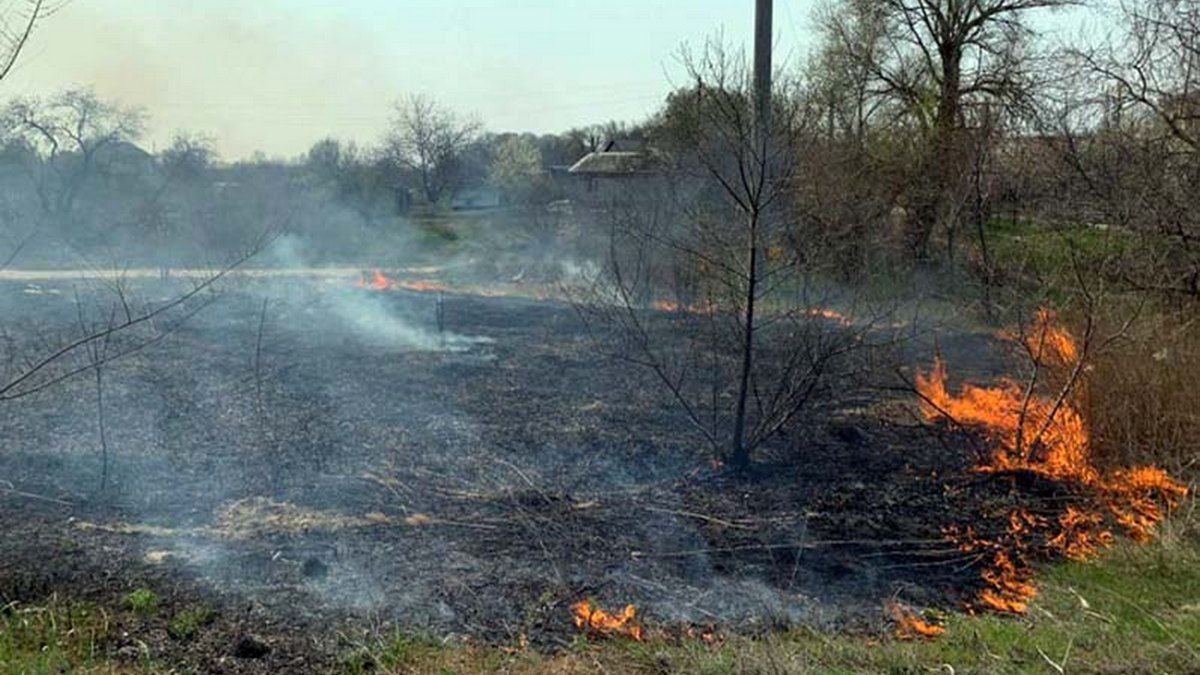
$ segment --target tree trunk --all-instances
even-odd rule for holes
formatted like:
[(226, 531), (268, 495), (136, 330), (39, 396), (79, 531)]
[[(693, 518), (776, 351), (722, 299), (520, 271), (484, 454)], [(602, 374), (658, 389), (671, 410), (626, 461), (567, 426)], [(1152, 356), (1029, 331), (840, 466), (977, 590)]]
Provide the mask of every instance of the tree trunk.
[(953, 262), (954, 235), (958, 229), (953, 201), (955, 184), (961, 177), (961, 139), (959, 134), (961, 110), (961, 67), (962, 55), (959, 49), (951, 48), (942, 54), (943, 78), (936, 115), (935, 126), (934, 171), (933, 222), (929, 223), (929, 234), (941, 227), (945, 231), (947, 240), (946, 256), (949, 263)]
[(735, 469), (741, 471), (749, 466), (750, 459), (745, 437), (746, 417), (750, 376), (753, 365), (755, 319), (757, 284), (758, 246), (757, 238), (758, 214), (752, 213), (750, 218), (748, 238), (749, 268), (746, 292), (746, 307), (739, 388), (734, 422), (733, 445), (728, 463)]

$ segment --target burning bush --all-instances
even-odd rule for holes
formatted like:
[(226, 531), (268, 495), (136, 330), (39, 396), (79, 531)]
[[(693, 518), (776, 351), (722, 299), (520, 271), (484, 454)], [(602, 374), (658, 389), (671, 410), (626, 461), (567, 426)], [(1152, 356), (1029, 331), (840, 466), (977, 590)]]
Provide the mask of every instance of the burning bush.
[(984, 537), (971, 526), (948, 528), (944, 534), (964, 552), (978, 554), (983, 564), (982, 587), (971, 608), (1023, 614), (1035, 593), (1031, 563), (1038, 558), (1090, 559), (1113, 541), (1113, 525), (1138, 543), (1151, 539), (1155, 527), (1186, 494), (1188, 489), (1154, 465), (1104, 472), (1094, 465), (1088, 423), (1080, 411), (1082, 384), (1080, 377), (1088, 350), (1057, 324), (1053, 312), (1042, 309), (1031, 331), (1001, 333), (1002, 337), (1022, 344), (1036, 367), (1071, 371), (1056, 396), (1038, 393), (1036, 376), (1023, 386), (1009, 377), (990, 387), (964, 384), (957, 394), (948, 390), (946, 365), (938, 358), (929, 374), (919, 373), (916, 381), (924, 416), (930, 420), (948, 420), (983, 433), (990, 452), (976, 470), (983, 473), (1030, 476), (1064, 488), (1069, 500), (1046, 500), (1036, 513), (1021, 507), (1010, 511), (1000, 536)]

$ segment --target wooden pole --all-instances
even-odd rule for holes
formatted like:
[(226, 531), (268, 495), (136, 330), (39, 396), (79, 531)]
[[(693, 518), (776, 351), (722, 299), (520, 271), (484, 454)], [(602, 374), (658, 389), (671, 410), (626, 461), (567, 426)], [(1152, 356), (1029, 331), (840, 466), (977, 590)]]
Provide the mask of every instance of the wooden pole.
[(761, 144), (771, 134), (771, 102), (773, 15), (773, 0), (756, 0), (754, 75), (755, 99), (758, 131)]

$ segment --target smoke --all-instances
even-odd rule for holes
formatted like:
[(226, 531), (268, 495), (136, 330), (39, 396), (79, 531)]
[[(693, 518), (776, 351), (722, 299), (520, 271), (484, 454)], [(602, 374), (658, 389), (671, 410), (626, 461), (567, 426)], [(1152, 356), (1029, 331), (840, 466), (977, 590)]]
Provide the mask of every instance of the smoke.
[[(149, 146), (164, 147), (178, 128), (213, 135), (223, 156), (230, 159), (247, 158), (257, 151), (280, 157), (293, 157), (321, 138), (330, 135), (370, 140), (380, 136), (387, 121), (390, 101), (404, 88), (387, 53), (388, 45), (371, 35), (371, 27), (349, 13), (321, 6), (298, 8), (292, 3), (269, 2), (248, 4), (214, 0), (200, 4), (175, 2), (129, 3), (122, 0), (71, 3), (35, 32), (31, 48), (9, 83), (17, 92), (42, 92), (67, 86), (92, 86), (101, 94), (147, 110), (151, 117)], [(287, 30), (280, 30), (280, 18), (287, 16)]]
[[(461, 352), (494, 342), (489, 337), (457, 335), (437, 325), (442, 302), (440, 295), (425, 294), (413, 301), (400, 303), (392, 293), (372, 291), (355, 287), (351, 280), (332, 278), (320, 287), (305, 283), (274, 283), (267, 288), (272, 296), (284, 298), (293, 305), (329, 311), (330, 316), (324, 319), (315, 313), (308, 313), (311, 321), (295, 326), (306, 331), (313, 330), (313, 322), (334, 334), (349, 334), (372, 346), (401, 350), (442, 351)], [(314, 269), (307, 254), (308, 246), (297, 236), (282, 236), (263, 257), (262, 262), (269, 266), (295, 270)]]

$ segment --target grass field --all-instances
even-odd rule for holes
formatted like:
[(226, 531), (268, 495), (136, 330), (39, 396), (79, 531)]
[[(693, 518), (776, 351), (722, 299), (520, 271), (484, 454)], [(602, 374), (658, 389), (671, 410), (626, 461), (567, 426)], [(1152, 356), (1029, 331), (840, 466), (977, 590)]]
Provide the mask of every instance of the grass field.
[[(653, 636), (645, 643), (620, 642), (592, 643), (581, 638), (568, 649), (551, 654), (432, 640), (406, 635), (347, 645), (340, 657), (342, 673), (573, 673), (735, 673), (886, 672), (1022, 673), (1026, 672), (1171, 673), (1200, 672), (1200, 531), (1195, 526), (1192, 502), (1167, 524), (1158, 540), (1146, 545), (1120, 544), (1095, 563), (1068, 563), (1045, 571), (1039, 579), (1040, 596), (1025, 617), (971, 616), (955, 612), (945, 614), (946, 635), (931, 641), (911, 642), (880, 636), (795, 631), (756, 637), (733, 637), (716, 647), (697, 640), (681, 643)], [(119, 659), (111, 648), (120, 632), (136, 624), (137, 607), (106, 608), (53, 599), (40, 606), (8, 605), (0, 615), (0, 663), (5, 673), (46, 673), (129, 674), (189, 672), (192, 664), (167, 662), (150, 653), (126, 649)]]

